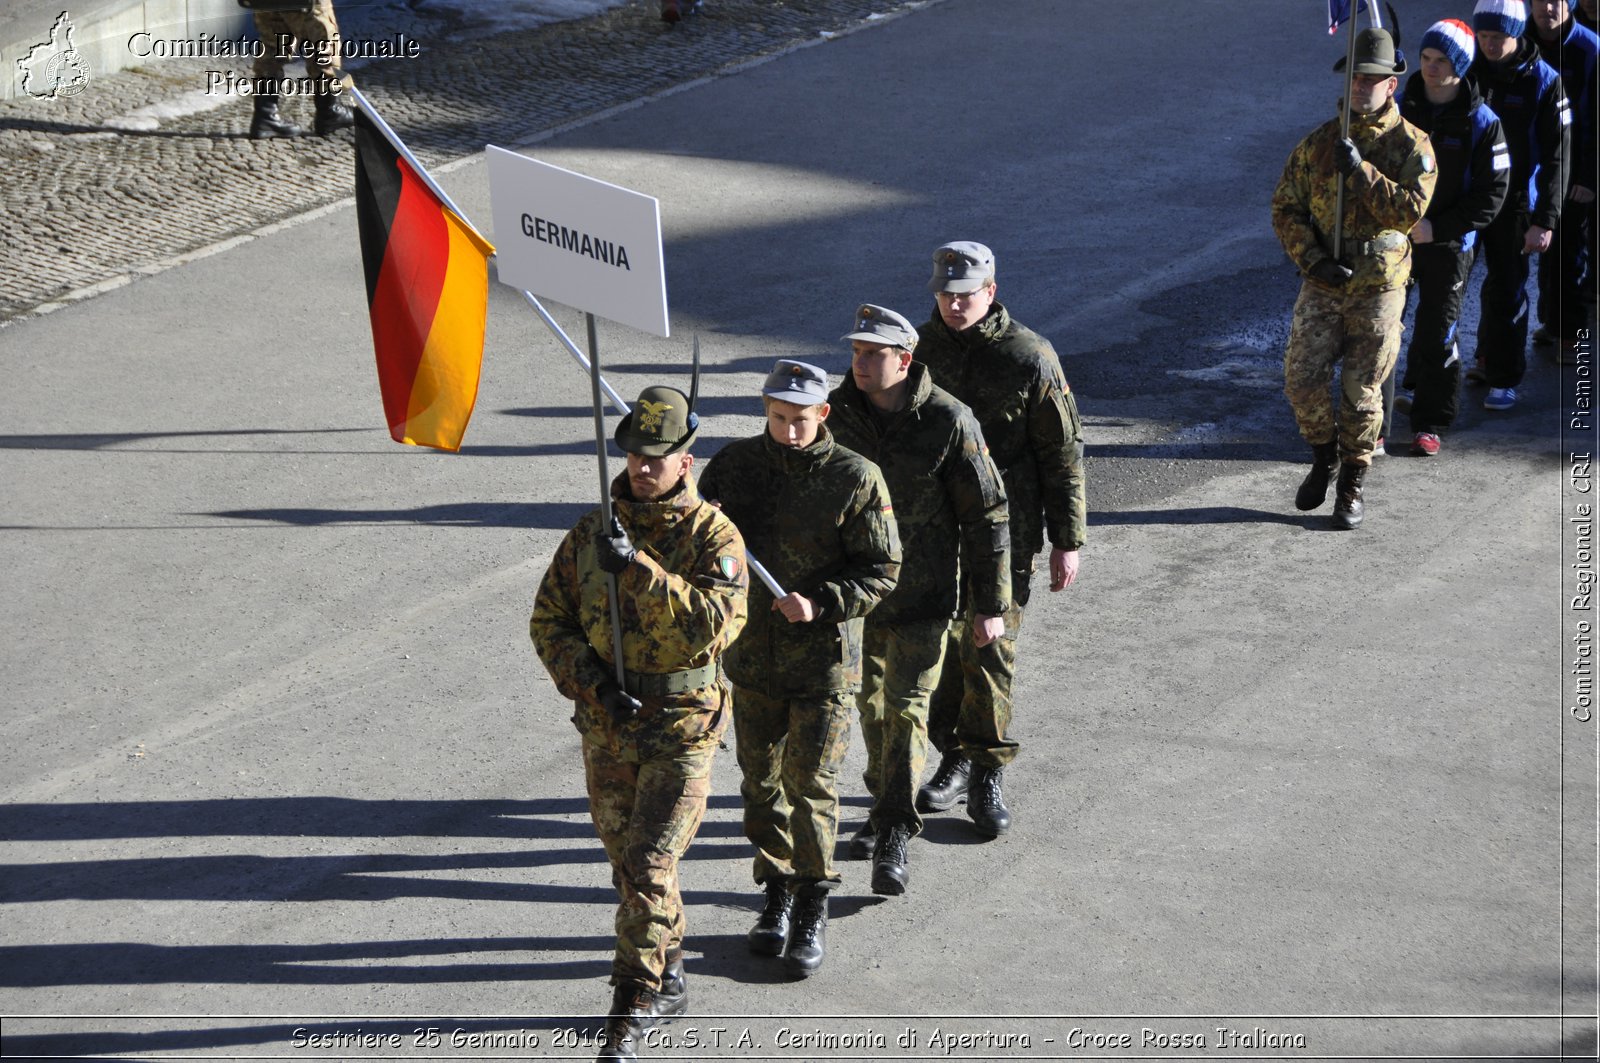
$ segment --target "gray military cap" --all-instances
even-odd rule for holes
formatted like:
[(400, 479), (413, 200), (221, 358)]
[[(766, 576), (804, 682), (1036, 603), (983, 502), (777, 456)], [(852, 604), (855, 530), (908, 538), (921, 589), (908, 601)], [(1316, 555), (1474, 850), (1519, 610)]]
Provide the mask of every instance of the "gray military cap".
[(829, 387), (827, 372), (816, 366), (796, 360), (779, 359), (765, 381), (762, 391), (763, 396), (800, 406), (818, 405), (828, 401)]
[(982, 288), (995, 277), (994, 255), (987, 246), (969, 241), (957, 241), (944, 244), (933, 253), (934, 271), (927, 287), (932, 292), (968, 293)]
[(913, 352), (919, 338), (916, 330), (909, 320), (893, 310), (873, 304), (863, 304), (856, 310), (855, 330), (841, 338), (848, 341), (860, 340), (898, 347)]

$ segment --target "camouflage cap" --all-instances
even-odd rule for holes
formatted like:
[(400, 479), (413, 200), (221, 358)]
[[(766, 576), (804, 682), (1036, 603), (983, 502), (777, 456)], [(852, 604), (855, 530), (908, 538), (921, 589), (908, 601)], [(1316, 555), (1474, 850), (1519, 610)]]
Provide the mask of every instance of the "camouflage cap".
[[(1359, 32), (1354, 43), (1354, 73), (1386, 77), (1402, 74), (1407, 71), (1407, 64), (1403, 53), (1397, 50), (1392, 36), (1386, 30), (1370, 28)], [(1340, 58), (1334, 65), (1333, 70), (1340, 73), (1346, 69), (1346, 59)]]
[(927, 286), (928, 290), (934, 292), (966, 293), (978, 290), (993, 280), (995, 273), (995, 262), (993, 254), (989, 248), (979, 243), (968, 241), (957, 241), (944, 244), (933, 253), (934, 268), (932, 277)]
[(916, 329), (905, 317), (890, 309), (873, 304), (863, 304), (856, 310), (855, 331), (843, 336), (843, 340), (859, 340), (897, 347), (913, 352), (919, 338)]
[(828, 374), (817, 366), (792, 359), (779, 359), (764, 382), (762, 392), (763, 396), (804, 407), (827, 403), (829, 394)]
[(621, 420), (615, 431), (614, 438), (619, 447), (627, 453), (654, 457), (662, 456), (686, 449), (694, 440), (698, 426), (698, 418), (689, 408), (688, 396), (677, 389), (666, 386), (650, 386), (642, 390), (631, 412)]

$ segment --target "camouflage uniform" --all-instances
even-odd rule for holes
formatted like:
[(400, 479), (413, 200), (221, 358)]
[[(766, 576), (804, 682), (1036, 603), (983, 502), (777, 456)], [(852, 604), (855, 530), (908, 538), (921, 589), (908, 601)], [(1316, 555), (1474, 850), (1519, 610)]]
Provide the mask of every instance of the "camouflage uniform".
[[(596, 562), (595, 537), (603, 530), (600, 510), (591, 511), (563, 538), (538, 590), (530, 623), (532, 641), (561, 694), (577, 703), (573, 720), (581, 733), (591, 814), (607, 853), (621, 900), (616, 916), (617, 943), (612, 981), (658, 990), (669, 951), (680, 950), (685, 925), (676, 869), (704, 814), (713, 756), (729, 718), (727, 684), (714, 670), (719, 657), (745, 625), (747, 584), (743, 542), (734, 524), (700, 499), (691, 477), (663, 500), (633, 502), (625, 473), (612, 484), (615, 513), (638, 551), (635, 561), (617, 578), (628, 688), (644, 706), (636, 717), (618, 725), (595, 699), (596, 687), (616, 673), (608, 657), (613, 643), (605, 575)], [(648, 687), (652, 677), (710, 666), (714, 671), (701, 686), (682, 692), (654, 695)]]
[(942, 753), (960, 749), (979, 767), (1002, 767), (1013, 759), (1019, 744), (1008, 739), (1016, 640), (1029, 594), (1035, 559), (1047, 540), (1060, 549), (1080, 550), (1086, 538), (1086, 503), (1081, 423), (1076, 404), (1051, 343), (1013, 320), (998, 300), (983, 320), (957, 334), (936, 312), (920, 327), (915, 359), (926, 365), (934, 383), (971, 408), (993, 460), (1001, 472), (1010, 515), (1011, 607), (1004, 612), (1006, 634), (981, 648), (962, 634), (973, 613), (970, 595), (961, 620), (951, 627), (949, 652), (960, 654), (961, 672), (948, 668), (930, 707), (929, 738)]
[[(258, 12), (254, 14), (255, 25), (263, 47), (263, 54), (255, 59), (254, 74), (257, 78), (282, 79), (288, 61), (287, 46), (290, 41), (297, 44), (308, 74), (314, 78), (330, 78), (348, 86), (349, 81), (340, 66), (338, 52), (340, 36), (332, 0), (312, 0), (309, 11)], [(279, 54), (280, 42), (284, 45), (285, 56)]]
[[(1310, 276), (1311, 269), (1331, 255), (1339, 175), (1334, 154), (1341, 137), (1339, 119), (1330, 120), (1303, 140), (1289, 156), (1272, 202), (1273, 227), (1286, 252), (1305, 277), (1295, 307), (1285, 358), (1285, 391), (1305, 440), (1315, 446), (1337, 438), (1344, 463), (1360, 467), (1369, 466), (1382, 424), (1382, 383), (1397, 359), (1412, 252), (1408, 234), (1427, 208), (1437, 179), (1428, 136), (1403, 119), (1393, 100), (1372, 115), (1351, 114), (1349, 134), (1364, 161), (1347, 180), (1344, 208), (1344, 262), (1354, 273), (1342, 286), (1329, 285)], [(1342, 397), (1337, 421), (1330, 400), (1333, 368), (1341, 362)]]
[(881, 414), (849, 375), (831, 394), (833, 429), (842, 442), (878, 463), (894, 497), (905, 557), (899, 585), (866, 620), (866, 676), (858, 702), (869, 759), (864, 781), (875, 802), (871, 818), (876, 834), (892, 823), (903, 823), (914, 836), (923, 828), (914, 800), (926, 759), (928, 706), (941, 670), (950, 620), (957, 612), (960, 571), (964, 569), (976, 612), (1002, 616), (1011, 608), (1010, 537), (1006, 492), (972, 412), (934, 384), (926, 366), (913, 360), (906, 379), (908, 402), (899, 412)]
[(700, 481), (705, 497), (716, 500), (740, 530), (747, 545), (786, 591), (807, 596), (818, 608), (813, 622), (791, 623), (775, 610), (772, 593), (759, 581), (750, 588), (749, 623), (724, 662), (735, 687), (734, 714), (746, 835), (757, 848), (753, 871), (757, 884), (780, 880), (796, 890), (811, 884), (831, 888), (841, 881), (832, 864), (838, 818), (837, 773), (848, 747), (853, 694), (861, 685), (862, 618), (893, 589), (900, 571), (901, 551), (887, 489), (877, 467), (835, 442), (824, 424), (814, 442), (801, 450), (780, 445), (768, 433), (729, 444), (710, 461)]

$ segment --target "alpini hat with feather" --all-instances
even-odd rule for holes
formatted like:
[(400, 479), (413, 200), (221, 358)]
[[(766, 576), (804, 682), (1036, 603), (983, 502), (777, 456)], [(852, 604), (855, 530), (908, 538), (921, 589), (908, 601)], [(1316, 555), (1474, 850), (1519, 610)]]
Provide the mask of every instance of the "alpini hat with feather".
[[(1354, 45), (1354, 73), (1385, 77), (1405, 74), (1408, 68), (1403, 54), (1398, 51), (1394, 38), (1385, 29), (1369, 28), (1358, 33)], [(1346, 65), (1345, 58), (1340, 58), (1332, 69), (1342, 72)]]
[(694, 441), (698, 427), (698, 418), (692, 410), (690, 398), (678, 389), (658, 384), (642, 390), (630, 413), (621, 420), (613, 434), (617, 445), (627, 453), (653, 457), (668, 455), (685, 449)]

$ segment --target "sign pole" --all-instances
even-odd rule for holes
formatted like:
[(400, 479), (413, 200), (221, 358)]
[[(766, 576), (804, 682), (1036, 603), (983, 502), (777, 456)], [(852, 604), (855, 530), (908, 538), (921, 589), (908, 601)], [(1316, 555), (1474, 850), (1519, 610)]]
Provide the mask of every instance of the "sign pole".
[[(1351, 95), (1353, 88), (1353, 71), (1355, 52), (1357, 15), (1361, 5), (1355, 2), (1351, 8), (1349, 21), (1347, 51), (1345, 70), (1345, 89), (1341, 113), (1341, 138), (1348, 138), (1351, 118)], [(1346, 177), (1341, 174), (1338, 178), (1336, 197), (1336, 216), (1333, 237), (1333, 256), (1336, 263), (1340, 261), (1342, 254)]]
[[(596, 319), (594, 314), (585, 312), (585, 316), (596, 440), (603, 534), (610, 534), (615, 520), (610, 497), (610, 485), (602, 411)], [(626, 689), (620, 611), (616, 574), (607, 573), (606, 578), (612, 627), (614, 663), (618, 685)]]

